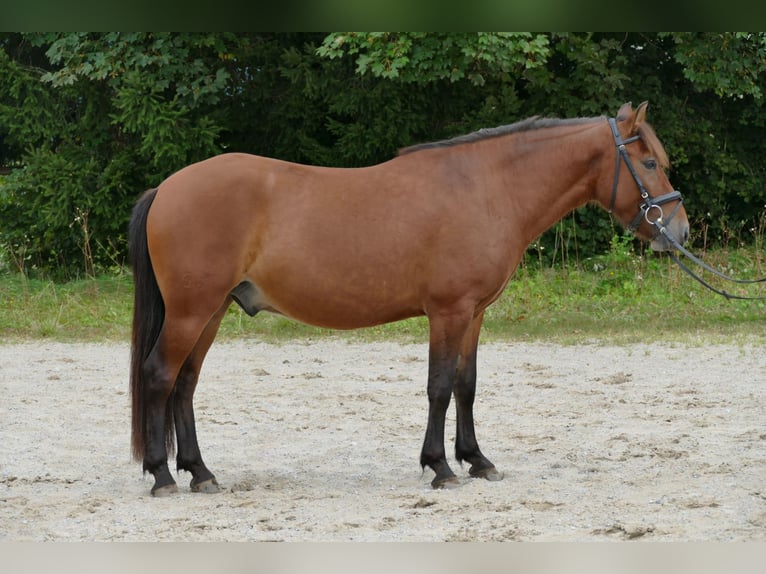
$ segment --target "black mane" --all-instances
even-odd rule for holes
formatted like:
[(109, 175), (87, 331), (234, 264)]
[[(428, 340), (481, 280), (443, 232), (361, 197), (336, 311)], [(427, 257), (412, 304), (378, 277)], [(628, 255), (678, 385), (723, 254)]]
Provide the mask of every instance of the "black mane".
[(542, 118), (537, 115), (512, 124), (491, 128), (483, 128), (468, 134), (433, 142), (418, 144), (400, 149), (398, 155), (403, 155), (428, 149), (451, 147), (506, 135), (540, 129), (563, 126), (581, 125), (605, 119), (601, 117), (561, 119), (555, 118)]

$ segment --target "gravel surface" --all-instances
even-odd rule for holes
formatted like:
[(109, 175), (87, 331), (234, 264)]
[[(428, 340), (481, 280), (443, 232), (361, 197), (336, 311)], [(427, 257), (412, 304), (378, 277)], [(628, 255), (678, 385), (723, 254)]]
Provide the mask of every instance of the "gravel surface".
[[(605, 345), (489, 344), (480, 346), (476, 422), (481, 449), (506, 476), (500, 483), (469, 479), (466, 468), (452, 465), (465, 484), (448, 492), (430, 489), (431, 470), (421, 471), (418, 461), (427, 416), (425, 344), (357, 343), (331, 339), (282, 345), (245, 341), (215, 343), (203, 368), (195, 405), (203, 456), (225, 491), (216, 495), (190, 494), (187, 474), (181, 472), (178, 495), (156, 500), (148, 494), (153, 482), (129, 456), (128, 346), (39, 342), (0, 345), (0, 541), (593, 541), (616, 540), (687, 541), (766, 541), (766, 355), (759, 346)], [(454, 412), (451, 407), (447, 430), (448, 452), (452, 451)]]

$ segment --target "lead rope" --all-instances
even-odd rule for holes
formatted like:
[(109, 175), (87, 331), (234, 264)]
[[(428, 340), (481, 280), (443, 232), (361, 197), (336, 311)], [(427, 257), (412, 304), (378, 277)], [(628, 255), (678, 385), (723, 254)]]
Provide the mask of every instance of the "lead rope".
[[(689, 259), (704, 269), (721, 278), (734, 283), (741, 284), (753, 284), (766, 282), (766, 277), (752, 280), (732, 278), (713, 268), (697, 257), (681, 245), (662, 223), (660, 219), (653, 223), (659, 231), (669, 242), (673, 247)], [(724, 296), (728, 300), (766, 300), (766, 296), (742, 296), (732, 294), (722, 289), (717, 289), (711, 285), (694, 272), (678, 258), (676, 254), (672, 251), (668, 254), (674, 262), (687, 274), (705, 287), (717, 294)]]

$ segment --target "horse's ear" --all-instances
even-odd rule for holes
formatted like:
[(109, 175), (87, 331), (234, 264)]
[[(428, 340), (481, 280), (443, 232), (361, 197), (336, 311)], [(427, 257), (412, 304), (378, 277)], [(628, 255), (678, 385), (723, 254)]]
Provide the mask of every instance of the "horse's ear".
[(621, 106), (617, 114), (616, 118), (619, 122), (627, 119), (633, 114), (632, 106), (632, 102), (627, 102)]
[(645, 122), (646, 117), (646, 113), (648, 106), (648, 101), (645, 101), (640, 104), (636, 110), (631, 129), (631, 133), (635, 133), (640, 125)]

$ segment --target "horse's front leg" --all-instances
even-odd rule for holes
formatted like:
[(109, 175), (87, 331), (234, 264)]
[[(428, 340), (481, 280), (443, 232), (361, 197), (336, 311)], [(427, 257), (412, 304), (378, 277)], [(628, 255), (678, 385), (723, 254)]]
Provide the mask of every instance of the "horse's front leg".
[(483, 312), (475, 318), (466, 334), (461, 350), (454, 387), (457, 425), (455, 447), (455, 455), (458, 462), (468, 461), (471, 465), (469, 473), (472, 477), (483, 478), (494, 481), (501, 480), (503, 476), (495, 467), (481, 452), (475, 434), (473, 407), (475, 398), (477, 375), (477, 351), (479, 334), (483, 317)]
[(422, 467), (428, 466), (437, 474), (431, 482), (432, 488), (447, 488), (459, 485), (459, 481), (447, 462), (444, 444), (444, 436), (446, 413), (449, 406), (455, 382), (460, 343), (470, 322), (470, 313), (444, 313), (436, 315), (429, 315), (430, 330), (429, 362), (427, 391), (429, 404), (428, 421), (420, 461)]

